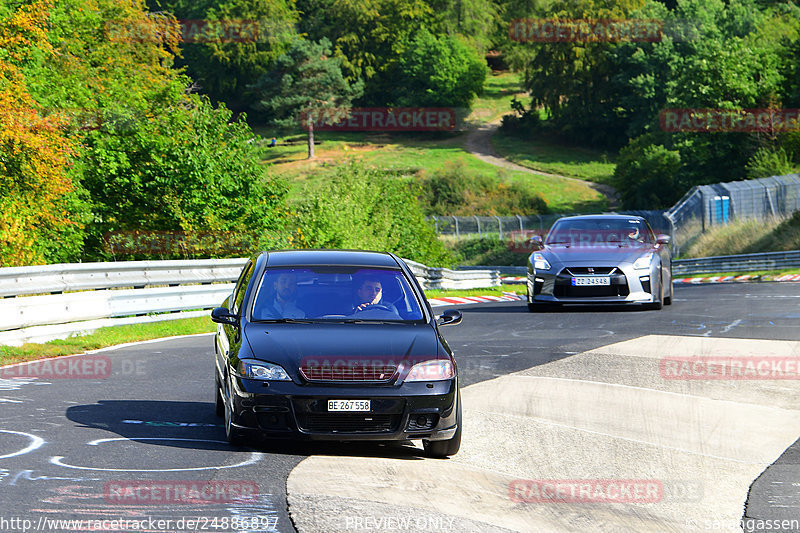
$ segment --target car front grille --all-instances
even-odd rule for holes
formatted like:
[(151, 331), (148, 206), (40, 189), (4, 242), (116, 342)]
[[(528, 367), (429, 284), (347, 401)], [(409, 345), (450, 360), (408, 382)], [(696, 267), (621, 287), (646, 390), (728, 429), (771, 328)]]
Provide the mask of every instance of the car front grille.
[(297, 422), (300, 429), (308, 432), (333, 433), (391, 433), (396, 431), (400, 421), (401, 415), (353, 414), (302, 414), (297, 416)]
[(574, 287), (570, 285), (557, 285), (554, 289), (554, 296), (558, 298), (580, 298), (603, 297), (625, 297), (629, 295), (629, 290), (627, 284), (617, 285), (612, 285), (606, 286), (592, 286)]
[(300, 372), (307, 381), (320, 382), (386, 382), (390, 381), (397, 371), (397, 366), (389, 364), (356, 364), (348, 363), (344, 365), (338, 366), (335, 363), (331, 365), (309, 365), (305, 364), (300, 367)]
[(618, 273), (617, 267), (566, 267), (564, 272), (573, 276), (579, 276), (594, 275), (601, 276), (610, 275)]
[[(553, 291), (554, 298), (591, 298), (614, 297), (627, 297), (630, 293), (626, 276), (616, 267), (566, 267), (558, 274)], [(610, 276), (610, 285), (600, 286), (572, 286), (572, 278), (578, 276), (594, 276)]]

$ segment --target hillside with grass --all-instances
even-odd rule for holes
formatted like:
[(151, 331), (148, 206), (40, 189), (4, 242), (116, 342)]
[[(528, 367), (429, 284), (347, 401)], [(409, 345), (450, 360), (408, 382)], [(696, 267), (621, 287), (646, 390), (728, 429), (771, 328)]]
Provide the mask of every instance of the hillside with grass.
[[(314, 159), (307, 159), (306, 132), (298, 128), (279, 131), (274, 128), (255, 128), (264, 163), (268, 165), (270, 175), (286, 179), (289, 185), (289, 202), (293, 205), (310, 195), (330, 179), (337, 167), (349, 161), (359, 162), (387, 177), (411, 177), (419, 184), (423, 192), (420, 198), (427, 213), (441, 215), (526, 215), (550, 212), (593, 212), (607, 208), (606, 198), (586, 183), (554, 176), (546, 176), (501, 168), (482, 161), (467, 151), (464, 145), (467, 131), (495, 121), (511, 110), (510, 101), (521, 90), (519, 76), (514, 73), (503, 72), (488, 77), (483, 94), (475, 100), (471, 110), (461, 122), (457, 132), (428, 132), (400, 133), (320, 131), (315, 132), (316, 147)], [(446, 211), (429, 202), (431, 182), (443, 178), (457, 185), (460, 180), (474, 193), (462, 203), (453, 202)], [(580, 151), (544, 146), (545, 154), (551, 148), (555, 151), (546, 156), (550, 161), (562, 160), (561, 167), (567, 177), (581, 178), (568, 163), (580, 156)], [(277, 136), (277, 146), (268, 147), (269, 140)], [(497, 202), (498, 198), (510, 198), (508, 202)]]
[(730, 223), (726, 225), (709, 228), (693, 241), (688, 243), (681, 251), (681, 257), (704, 257), (739, 254), (800, 250), (800, 212), (795, 212), (791, 217), (768, 220), (748, 220)]

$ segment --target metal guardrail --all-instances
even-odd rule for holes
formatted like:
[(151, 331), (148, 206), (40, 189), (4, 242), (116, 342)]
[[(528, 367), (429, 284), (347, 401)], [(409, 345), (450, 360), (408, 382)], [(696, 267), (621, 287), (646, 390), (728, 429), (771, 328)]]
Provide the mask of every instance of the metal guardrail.
[(235, 281), (240, 273), (246, 259), (235, 258), (185, 261), (176, 260), (83, 263), (0, 268), (0, 297), (5, 297), (29, 294), (61, 293), (68, 291), (77, 291), (126, 287), (143, 287), (149, 285), (178, 285), (194, 283), (206, 283)]
[(673, 261), (673, 275), (684, 275), (723, 272), (748, 272), (766, 270), (776, 270), (794, 268), (800, 268), (800, 250), (795, 251), (777, 252), (732, 255), (726, 256), (717, 256), (701, 258), (676, 260)]
[(501, 277), (497, 267), (489, 267), (480, 269), (464, 270), (457, 270), (429, 267), (409, 260), (405, 260), (424, 290), (441, 289), (467, 289), (501, 286)]
[[(24, 342), (42, 342), (111, 325), (157, 321), (205, 315), (206, 311), (184, 312), (188, 310), (207, 310), (219, 305), (231, 292), (246, 258), (174, 261), (142, 261), (72, 264), (0, 268), (0, 340), (0, 344), (18, 345)], [(501, 285), (500, 274), (495, 271), (464, 272), (435, 268), (408, 261), (413, 272), (425, 289), (476, 288)]]
[[(676, 260), (672, 261), (673, 276), (684, 276), (694, 274), (734, 272), (746, 272), (800, 268), (800, 250), (794, 251), (774, 252), (720, 256)], [(526, 276), (528, 267), (522, 266), (465, 266), (458, 268), (465, 271), (490, 269), (499, 271), (502, 275), (511, 276)]]

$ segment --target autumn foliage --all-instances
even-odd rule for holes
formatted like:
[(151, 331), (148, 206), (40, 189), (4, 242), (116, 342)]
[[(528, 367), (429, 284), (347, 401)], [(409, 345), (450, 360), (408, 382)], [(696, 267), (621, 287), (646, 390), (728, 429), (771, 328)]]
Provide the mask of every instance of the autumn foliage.
[(49, 6), (48, 2), (42, 1), (21, 7), (0, 25), (0, 48), (5, 52), (0, 58), (0, 175), (0, 265), (9, 266), (44, 263), (47, 237), (60, 228), (78, 224), (65, 207), (65, 197), (75, 189), (69, 174), (69, 163), (75, 152), (75, 142), (65, 136), (59, 117), (42, 117), (36, 103), (28, 92), (19, 64), (25, 62), (33, 52), (52, 54), (52, 49), (47, 45), (45, 29)]

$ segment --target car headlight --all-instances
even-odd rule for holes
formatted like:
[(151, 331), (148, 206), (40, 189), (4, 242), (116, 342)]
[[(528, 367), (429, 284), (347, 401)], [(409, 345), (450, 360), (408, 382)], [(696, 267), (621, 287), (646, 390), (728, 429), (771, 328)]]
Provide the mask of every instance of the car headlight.
[(548, 270), (552, 267), (550, 265), (542, 253), (537, 252), (533, 254), (533, 258), (534, 268), (537, 270)]
[(448, 360), (433, 360), (415, 364), (411, 369), (405, 380), (406, 382), (413, 381), (431, 381), (451, 379), (454, 375), (454, 371), (453, 364)]
[(290, 377), (284, 369), (280, 366), (275, 364), (257, 361), (240, 360), (237, 366), (237, 372), (241, 377), (253, 379), (280, 381), (291, 381)]
[(650, 252), (643, 255), (636, 260), (633, 264), (633, 269), (649, 269), (652, 263), (653, 258), (654, 254)]

